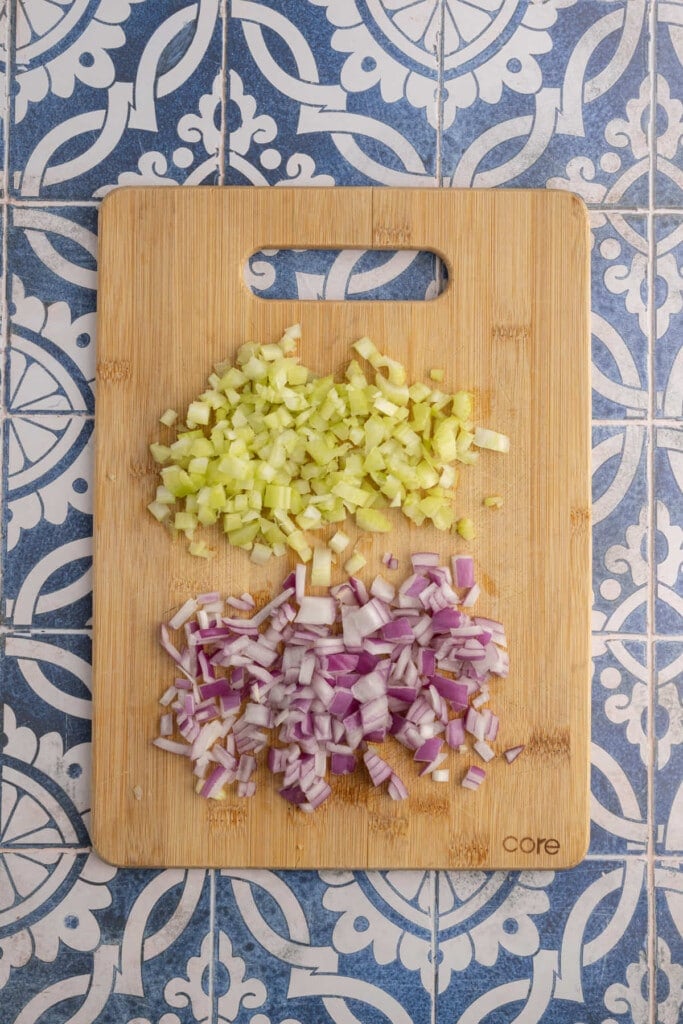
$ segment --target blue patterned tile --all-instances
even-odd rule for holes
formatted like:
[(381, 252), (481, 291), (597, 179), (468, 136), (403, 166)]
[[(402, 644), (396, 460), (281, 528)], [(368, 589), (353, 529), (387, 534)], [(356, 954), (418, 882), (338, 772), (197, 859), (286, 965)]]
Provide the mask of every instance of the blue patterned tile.
[[(215, 1019), (257, 1024), (286, 1019), (307, 1022), (322, 1021), (328, 1012), (336, 1019), (375, 1024), (389, 1020), (401, 1024), (428, 1024), (432, 1018), (432, 940), (433, 874), (428, 872), (309, 872), (223, 871), (217, 878), (215, 923), (216, 945)], [(235, 974), (240, 986), (234, 991)], [(251, 1016), (256, 1008), (261, 1016)]]
[(3, 619), (8, 626), (21, 629), (29, 627), (79, 629), (89, 626), (91, 613), (92, 493), (92, 421), (81, 417), (45, 415), (31, 417), (11, 416), (3, 423)]
[(17, 4), (14, 31), (14, 85), (10, 148), (11, 188), (16, 196), (50, 199), (87, 199), (101, 195), (117, 184), (217, 183), (219, 174), (218, 157), (222, 100), (220, 79), (222, 40), (219, 0), (202, 0), (194, 6), (178, 0), (152, 5), (133, 0), (82, 0), (76, 5), (43, 4), (34, 12), (30, 3)]
[(681, 589), (683, 573), (683, 424), (679, 427), (659, 427), (656, 432), (655, 469), (656, 527), (656, 555), (657, 563), (655, 617), (655, 626), (657, 634), (683, 634), (683, 596)]
[(50, 1024), (74, 1018), (108, 1024), (151, 1018), (169, 1024), (188, 1024), (209, 1019), (210, 947), (210, 881), (205, 871), (118, 871), (95, 856), (55, 850), (0, 854), (0, 890), (4, 896), (0, 910), (0, 981), (4, 1007), (12, 1006), (18, 1020), (40, 1020)]
[(648, 243), (647, 220), (644, 216), (626, 216), (593, 212), (591, 216), (592, 234), (592, 344), (593, 417), (600, 418), (644, 417), (648, 408), (647, 338), (649, 329), (649, 312), (647, 300), (648, 265)]
[(655, 644), (656, 671), (655, 720), (656, 750), (654, 772), (655, 802), (655, 840), (657, 852), (661, 854), (683, 853), (683, 649), (681, 643), (660, 641)]
[(22, 414), (94, 412), (93, 386), (95, 374), (95, 320), (97, 233), (97, 211), (93, 208), (41, 208), (14, 206), (9, 210), (8, 253), (8, 297), (11, 328), (10, 344), (6, 356), (6, 404), (9, 411)]
[(4, 195), (6, 187), (4, 163), (7, 132), (7, 110), (6, 106), (7, 84), (7, 63), (9, 23), (7, 4), (3, 3), (0, 9), (0, 195)]
[(593, 427), (593, 587), (593, 631), (612, 633), (621, 631), (640, 634), (647, 633), (649, 571), (648, 564), (648, 513), (646, 463), (647, 435), (643, 426)]
[(416, 185), (435, 184), (436, 165), (438, 4), (409, 5), (408, 10), (394, 9), (394, 5), (367, 4), (358, 0), (304, 0), (286, 7), (271, 0), (259, 4), (232, 0), (228, 39), (228, 89), (226, 182), (241, 184), (359, 184)]
[(252, 290), (264, 298), (283, 298), (369, 300), (424, 300), (436, 297), (444, 286), (445, 270), (439, 258), (429, 252), (360, 250), (271, 250), (256, 253), (251, 257), (245, 279)]
[[(443, 172), (446, 184), (461, 187), (550, 187), (571, 189), (591, 204), (624, 207), (647, 206), (649, 163), (647, 119), (651, 88), (648, 70), (648, 6), (645, 0), (571, 0), (567, 3), (481, 3), (472, 12), (455, 0), (445, 0)], [(449, 25), (462, 19), (462, 31), (455, 33)]]
[(657, 415), (669, 418), (683, 417), (683, 278), (683, 218), (661, 215), (655, 217), (656, 261), (655, 272), (656, 327), (655, 354), (656, 391), (657, 395), (656, 407)]
[(34, 636), (5, 634), (0, 651), (0, 701), (3, 741), (0, 751), (0, 847), (16, 846), (30, 848), (70, 844), (80, 846), (87, 845), (90, 810), (90, 668), (91, 644), (88, 636), (42, 635)]
[(645, 853), (648, 839), (647, 808), (647, 766), (649, 754), (647, 649), (644, 641), (625, 641), (595, 637), (593, 641), (593, 663), (591, 743), (591, 828), (590, 853), (606, 855), (636, 852)]
[(644, 858), (629, 858), (624, 861), (590, 860), (571, 870), (558, 873), (532, 870), (516, 873), (457, 872), (440, 874), (438, 893), (439, 991), (436, 1024), (469, 1023), (486, 1020), (487, 1024), (506, 1024), (515, 1019), (563, 1024), (612, 1020), (611, 1014), (632, 1011), (628, 1021), (647, 1021), (640, 1008), (647, 1005), (647, 923), (646, 864)]
[(656, 65), (657, 69), (656, 90), (657, 105), (656, 126), (656, 156), (655, 201), (657, 206), (671, 207), (683, 205), (683, 173), (681, 169), (680, 148), (683, 138), (683, 121), (681, 117), (681, 102), (683, 95), (683, 11), (679, 0), (660, 0), (657, 6)]
[(683, 942), (683, 893), (681, 883), (683, 861), (669, 860), (655, 863), (655, 955), (658, 974), (657, 995), (657, 1024), (675, 1024), (683, 1018), (683, 973), (680, 953)]

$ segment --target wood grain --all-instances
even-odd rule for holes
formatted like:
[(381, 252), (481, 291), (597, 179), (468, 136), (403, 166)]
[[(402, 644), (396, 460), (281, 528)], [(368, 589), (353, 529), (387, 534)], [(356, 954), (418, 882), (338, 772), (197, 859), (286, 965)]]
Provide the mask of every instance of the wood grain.
[[(590, 534), (589, 438), (590, 402), (588, 230), (585, 208), (575, 196), (561, 192), (379, 189), (137, 188), (114, 191), (101, 210), (96, 441), (93, 830), (95, 847), (106, 860), (129, 866), (238, 866), (284, 868), (558, 868), (573, 865), (585, 855), (588, 833)], [(214, 362), (231, 358), (244, 340), (274, 341), (291, 323), (302, 323), (301, 359), (320, 374), (339, 370), (350, 357), (350, 343), (367, 332), (381, 348), (408, 366), (410, 380), (426, 379), (431, 367), (445, 368), (445, 388), (470, 388), (476, 396), (476, 420), (511, 435), (511, 455), (487, 454), (461, 474), (458, 509), (476, 519), (477, 539), (471, 546), (484, 590), (476, 611), (504, 620), (510, 640), (511, 675), (494, 683), (492, 705), (503, 720), (497, 749), (524, 742), (528, 749), (512, 767), (496, 757), (478, 794), (458, 786), (471, 757), (451, 754), (452, 785), (421, 780), (393, 741), (386, 756), (402, 770), (412, 796), (400, 804), (356, 778), (335, 781), (333, 797), (315, 815), (305, 816), (286, 805), (262, 768), (256, 798), (219, 804), (196, 797), (187, 763), (150, 746), (158, 721), (158, 697), (173, 678), (173, 667), (156, 643), (158, 623), (189, 595), (206, 589), (271, 594), (287, 573), (289, 564), (259, 570), (215, 533), (218, 556), (209, 564), (194, 558), (144, 511), (157, 483), (147, 444), (166, 435), (157, 418), (169, 405), (182, 410), (200, 392)], [(449, 286), (432, 302), (265, 301), (251, 294), (241, 275), (248, 254), (265, 247), (428, 248), (448, 264)], [(380, 568), (378, 556), (391, 547), (405, 568), (410, 550), (439, 550), (445, 556), (468, 546), (433, 530), (415, 528), (396, 513), (391, 539), (363, 537), (369, 579)], [(501, 493), (505, 506), (495, 513), (481, 507), (484, 495)]]

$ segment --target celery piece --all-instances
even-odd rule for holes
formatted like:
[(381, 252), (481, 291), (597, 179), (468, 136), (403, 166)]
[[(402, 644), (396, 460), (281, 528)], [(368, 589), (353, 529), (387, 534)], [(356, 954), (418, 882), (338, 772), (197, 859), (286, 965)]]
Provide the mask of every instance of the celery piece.
[(356, 513), (355, 518), (357, 524), (359, 528), (367, 532), (383, 533), (390, 532), (391, 528), (391, 524), (387, 517), (381, 512), (372, 508), (359, 508)]
[(206, 559), (210, 559), (213, 553), (208, 548), (205, 541), (195, 541), (189, 544), (189, 553), (196, 557), (201, 557)]
[(457, 533), (465, 540), (472, 540), (475, 536), (474, 524), (470, 518), (465, 517), (458, 519), (455, 525)]
[(350, 538), (342, 531), (336, 531), (334, 535), (330, 539), (328, 543), (328, 547), (337, 554), (340, 554), (350, 544)]
[(168, 461), (171, 456), (171, 447), (157, 443), (152, 443), (149, 447), (150, 452), (155, 462), (162, 464)]
[(329, 587), (331, 583), (331, 559), (332, 553), (329, 548), (317, 547), (313, 549), (310, 583), (314, 586)]
[(204, 505), (197, 510), (197, 520), (202, 525), (212, 525), (216, 523), (218, 519), (218, 512), (207, 505)]
[(170, 514), (170, 508), (168, 504), (163, 504), (158, 501), (154, 501), (146, 505), (151, 514), (160, 522), (167, 518)]
[(366, 565), (367, 560), (360, 552), (355, 551), (351, 556), (344, 564), (344, 570), (350, 575), (354, 575)]
[(228, 513), (223, 516), (223, 526), (224, 532), (228, 533), (233, 532), (240, 528), (242, 520), (241, 514), (233, 512), (232, 513)]
[(259, 522), (255, 521), (239, 527), (238, 529), (232, 531), (227, 534), (230, 543), (235, 546), (242, 546), (253, 541), (259, 532)]
[(501, 433), (486, 428), (478, 427), (475, 430), (472, 443), (477, 447), (484, 448), (499, 452), (506, 453), (509, 451), (510, 443), (509, 437)]
[(173, 526), (178, 530), (193, 530), (197, 524), (197, 517), (192, 513), (179, 511), (175, 513)]
[(189, 404), (187, 416), (187, 423), (188, 427), (193, 427), (199, 424), (203, 425), (207, 425), (210, 419), (211, 409), (209, 405), (202, 401), (196, 401)]
[(272, 549), (266, 545), (259, 543), (254, 543), (250, 555), (250, 560), (257, 565), (264, 565), (268, 562), (272, 555)]
[(352, 347), (355, 349), (362, 358), (366, 359), (373, 364), (373, 359), (376, 359), (380, 355), (375, 345), (369, 337), (365, 336), (354, 343)]

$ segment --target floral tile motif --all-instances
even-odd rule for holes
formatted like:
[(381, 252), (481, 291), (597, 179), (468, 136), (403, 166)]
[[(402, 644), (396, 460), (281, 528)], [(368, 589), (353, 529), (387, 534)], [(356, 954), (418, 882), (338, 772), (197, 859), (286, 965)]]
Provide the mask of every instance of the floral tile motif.
[(656, 755), (654, 776), (655, 798), (655, 840), (657, 852), (663, 855), (683, 853), (683, 652), (681, 643), (660, 641), (655, 644), (656, 673), (655, 714)]
[(683, 595), (681, 591), (681, 581), (683, 577), (683, 424), (679, 427), (659, 427), (656, 431), (655, 472), (657, 578), (656, 583), (655, 622), (657, 634), (683, 634)]
[(656, 414), (668, 418), (683, 417), (683, 347), (680, 342), (683, 327), (683, 218), (660, 215), (655, 217), (656, 258), (655, 269), (656, 337), (654, 344), (656, 383)]
[(680, 161), (680, 147), (683, 140), (683, 109), (680, 104), (683, 97), (683, 9), (678, 0), (660, 0), (657, 6), (657, 26), (656, 45), (657, 75), (656, 84), (657, 118), (655, 196), (656, 206), (677, 207), (683, 205), (683, 174)]
[[(324, 1020), (326, 1012), (336, 1019), (378, 1024), (387, 1020), (401, 1024), (430, 1024), (433, 992), (432, 942), (433, 872), (284, 872), (227, 870), (217, 876), (215, 921), (216, 929), (216, 1020), (255, 1022), (294, 1020), (303, 1022)], [(239, 1002), (263, 1015), (255, 1018), (244, 1010), (238, 1013)]]
[(438, 69), (439, 4), (432, 0), (419, 4), (384, 4), (359, 0), (300, 0), (295, 9), (269, 0), (256, 4), (245, 0), (231, 0), (228, 40), (228, 88), (226, 182), (237, 184), (347, 184), (435, 185)]
[(648, 246), (647, 219), (643, 216), (630, 216), (593, 212), (591, 216), (592, 234), (592, 345), (593, 417), (598, 418), (644, 417), (648, 409), (648, 350), (649, 312), (647, 302)]
[(647, 931), (646, 861), (634, 857), (619, 861), (591, 860), (568, 872), (528, 871), (514, 873), (458, 872), (440, 873), (438, 884), (438, 1024), (449, 1024), (453, 1021), (510, 1021), (518, 1018), (539, 1021), (605, 1021), (630, 1009), (629, 1021), (647, 1021)]
[(54, 415), (30, 416), (10, 416), (3, 423), (3, 558), (4, 566), (2, 619), (8, 627), (22, 630), (30, 627), (80, 629), (90, 625), (91, 607), (90, 569), (92, 550), (92, 419)]
[(647, 541), (648, 533), (648, 510), (646, 464), (647, 433), (643, 427), (626, 425), (621, 427), (594, 427), (593, 432), (593, 630), (608, 633), (624, 632), (646, 634), (649, 578)]
[(657, 1000), (657, 1024), (677, 1024), (683, 1013), (683, 968), (681, 964), (680, 951), (683, 940), (683, 893), (681, 885), (682, 861), (669, 860), (656, 863), (655, 868), (655, 954), (658, 973)]
[[(648, 205), (649, 153), (646, 111), (650, 103), (651, 85), (648, 64), (648, 5), (645, 0), (564, 0), (560, 3), (492, 2), (475, 2), (472, 13), (458, 0), (445, 0), (443, 182), (458, 187), (546, 187), (571, 189), (591, 204), (628, 208)], [(460, 16), (465, 33), (449, 31), (452, 22), (457, 26)]]
[(290, 298), (340, 300), (426, 300), (437, 297), (444, 285), (445, 270), (439, 258), (429, 252), (361, 250), (271, 250), (256, 253), (250, 258), (246, 282), (253, 291), (264, 298)]
[(91, 642), (86, 635), (24, 635), (4, 634), (0, 654), (0, 701), (4, 741), (0, 753), (0, 847), (19, 846), (25, 848), (68, 845), (87, 845), (90, 809), (90, 676)]
[(8, 260), (12, 271), (7, 287), (11, 329), (10, 344), (6, 354), (6, 405), (9, 412), (32, 415), (43, 413), (90, 413), (94, 412), (96, 263), (97, 249), (97, 211), (93, 208), (40, 208), (14, 205), (9, 212)]
[(24, 0), (16, 5), (13, 46), (14, 85), (10, 150), (10, 186), (14, 195), (26, 198), (83, 200), (102, 195), (117, 184), (217, 183), (219, 176), (222, 34), (219, 0), (200, 0), (195, 4), (169, 0), (163, 4), (163, 18), (155, 6), (136, 0), (76, 0), (70, 4)]
[(209, 986), (211, 981), (210, 879), (205, 871), (118, 871), (92, 854), (76, 854), (64, 849), (6, 852), (0, 855), (0, 986), (4, 1006), (13, 1006), (24, 1019), (66, 1020), (78, 1015), (79, 1019), (106, 1024), (151, 1019), (169, 1024), (193, 1024), (210, 1020)]
[(596, 636), (593, 640), (593, 665), (591, 743), (591, 827), (590, 854), (605, 854), (646, 853), (648, 835), (647, 808), (647, 767), (649, 752), (648, 705), (649, 697), (646, 642), (604, 638)]

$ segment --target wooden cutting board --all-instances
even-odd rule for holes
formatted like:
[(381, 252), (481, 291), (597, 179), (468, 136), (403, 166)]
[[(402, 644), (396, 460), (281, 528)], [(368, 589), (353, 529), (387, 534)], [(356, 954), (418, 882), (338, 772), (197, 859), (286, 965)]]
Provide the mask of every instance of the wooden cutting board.
[[(108, 195), (101, 209), (97, 392), (95, 549), (93, 838), (100, 856), (119, 865), (299, 868), (562, 868), (584, 857), (588, 838), (589, 720), (590, 496), (589, 248), (586, 210), (578, 198), (562, 192), (381, 189), (125, 188)], [(394, 510), (393, 534), (362, 539), (368, 581), (381, 569), (380, 556), (387, 548), (398, 554), (405, 575), (411, 550), (472, 551), (483, 592), (475, 611), (504, 621), (510, 641), (511, 676), (492, 685), (492, 707), (503, 720), (496, 750), (523, 743), (527, 749), (512, 766), (499, 756), (487, 766), (487, 779), (477, 793), (460, 788), (460, 779), (476, 755), (450, 754), (451, 784), (421, 780), (394, 740), (384, 746), (410, 788), (410, 799), (395, 803), (360, 776), (334, 781), (332, 798), (314, 815), (304, 815), (282, 801), (265, 769), (259, 769), (257, 797), (208, 802), (195, 795), (188, 762), (151, 747), (158, 725), (158, 698), (174, 677), (173, 665), (157, 645), (158, 624), (189, 596), (205, 590), (275, 594), (289, 568), (285, 559), (259, 570), (215, 533), (218, 555), (210, 564), (195, 558), (144, 510), (158, 482), (147, 444), (170, 435), (157, 419), (168, 406), (181, 410), (202, 391), (214, 362), (230, 359), (244, 340), (274, 341), (296, 321), (302, 323), (301, 361), (321, 374), (337, 371), (349, 360), (351, 342), (368, 333), (381, 349), (407, 365), (410, 380), (426, 380), (431, 367), (445, 368), (444, 389), (471, 389), (476, 397), (475, 420), (511, 436), (510, 455), (487, 453), (460, 474), (459, 513), (474, 518), (478, 537), (470, 544), (430, 529), (413, 527)], [(242, 277), (246, 258), (259, 248), (431, 248), (448, 264), (449, 286), (435, 301), (267, 301), (252, 295)], [(497, 512), (481, 507), (488, 494), (502, 494), (505, 506)]]

